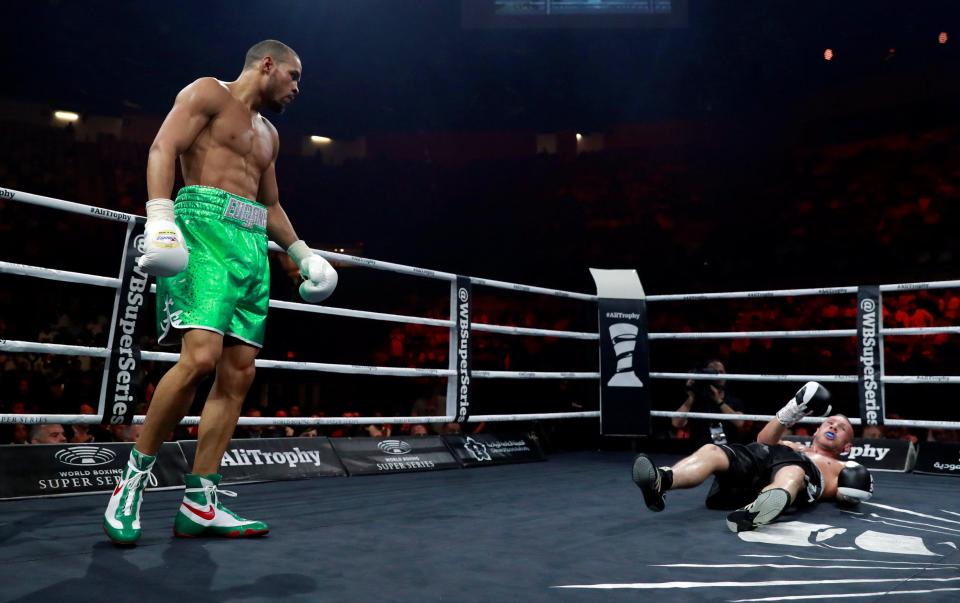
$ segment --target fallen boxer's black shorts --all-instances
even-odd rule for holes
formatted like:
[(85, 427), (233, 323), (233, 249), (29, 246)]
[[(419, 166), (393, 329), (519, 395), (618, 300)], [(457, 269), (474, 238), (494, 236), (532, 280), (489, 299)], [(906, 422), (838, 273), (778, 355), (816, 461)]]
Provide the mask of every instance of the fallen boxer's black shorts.
[(820, 471), (813, 462), (803, 454), (789, 447), (780, 444), (768, 445), (755, 442), (747, 445), (736, 444), (720, 445), (729, 460), (730, 466), (726, 472), (717, 475), (706, 501), (707, 508), (724, 509), (736, 509), (752, 502), (763, 488), (771, 483), (776, 472), (783, 467), (794, 465), (802, 467), (806, 474), (806, 492), (801, 491), (794, 504), (807, 504), (816, 500), (822, 488)]

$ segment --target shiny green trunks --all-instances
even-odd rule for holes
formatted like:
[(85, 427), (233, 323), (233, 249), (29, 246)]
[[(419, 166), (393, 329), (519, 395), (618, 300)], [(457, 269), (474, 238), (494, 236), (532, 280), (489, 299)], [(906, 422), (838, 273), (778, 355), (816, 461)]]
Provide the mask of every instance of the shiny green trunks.
[(267, 253), (268, 239), (266, 232), (267, 208), (260, 204), (216, 188), (201, 186), (186, 186), (179, 191), (174, 206), (175, 220), (182, 232), (189, 254), (188, 268), (173, 277), (157, 277), (157, 323), (159, 344), (179, 344), (183, 331), (196, 328), (216, 332), (262, 348), (269, 300), (269, 265)]

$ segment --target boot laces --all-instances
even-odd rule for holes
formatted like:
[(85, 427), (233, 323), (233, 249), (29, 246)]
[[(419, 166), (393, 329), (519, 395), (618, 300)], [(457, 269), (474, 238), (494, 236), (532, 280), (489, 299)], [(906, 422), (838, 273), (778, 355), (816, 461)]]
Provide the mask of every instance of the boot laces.
[[(156, 487), (158, 483), (156, 476), (152, 474), (151, 469), (141, 470), (136, 467), (133, 463), (129, 463), (128, 468), (132, 474), (126, 482), (125, 487), (134, 491), (138, 491), (143, 489), (148, 486), (152, 487)], [(123, 515), (131, 515), (134, 499), (141, 499), (141, 497), (128, 495), (123, 510)]]
[(217, 485), (212, 484), (197, 488), (189, 488), (185, 489), (185, 493), (196, 492), (203, 492), (206, 499), (215, 506), (219, 506), (219, 500), (218, 495), (224, 495), (230, 497), (236, 497), (238, 493), (231, 491), (218, 488)]

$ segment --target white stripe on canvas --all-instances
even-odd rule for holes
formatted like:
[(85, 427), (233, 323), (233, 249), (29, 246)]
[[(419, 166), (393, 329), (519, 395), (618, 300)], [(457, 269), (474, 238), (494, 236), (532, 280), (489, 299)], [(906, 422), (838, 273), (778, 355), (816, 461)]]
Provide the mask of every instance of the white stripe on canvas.
[(659, 589), (719, 588), (724, 587), (762, 587), (840, 584), (879, 583), (894, 582), (898, 583), (913, 582), (953, 582), (960, 581), (960, 576), (951, 578), (917, 578), (906, 580), (899, 578), (866, 578), (844, 579), (814, 580), (780, 580), (747, 582), (733, 581), (707, 582), (678, 581), (654, 583), (629, 583), (611, 584), (607, 583), (582, 585), (558, 585), (551, 588), (568, 588), (609, 590), (620, 589), (652, 590)]
[(956, 567), (925, 567), (907, 566), (903, 567), (891, 566), (856, 565), (825, 565), (761, 563), (755, 564), (744, 563), (738, 564), (707, 564), (677, 563), (675, 564), (655, 564), (650, 567), (696, 568), (757, 568), (761, 567), (775, 569), (850, 569), (877, 570), (881, 571), (892, 570), (922, 571), (927, 570), (954, 570)]
[(898, 591), (871, 592), (859, 593), (839, 593), (808, 595), (800, 595), (776, 597), (755, 598), (731, 600), (730, 603), (745, 603), (777, 601), (802, 600), (817, 599), (871, 597), (908, 594), (912, 595), (943, 592), (960, 590), (960, 588), (943, 588), (941, 589)]
[(859, 562), (877, 564), (912, 565), (927, 566), (934, 565), (960, 568), (960, 564), (955, 564), (931, 562), (916, 562), (901, 560), (886, 560), (864, 559), (838, 558), (826, 558), (801, 556), (790, 554), (741, 554), (740, 557), (773, 559), (778, 558), (785, 558), (806, 561), (852, 562)]

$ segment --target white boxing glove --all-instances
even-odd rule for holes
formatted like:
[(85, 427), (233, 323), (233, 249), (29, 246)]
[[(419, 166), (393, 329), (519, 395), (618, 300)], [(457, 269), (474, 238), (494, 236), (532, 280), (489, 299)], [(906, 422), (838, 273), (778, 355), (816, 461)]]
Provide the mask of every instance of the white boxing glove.
[(832, 406), (829, 401), (831, 396), (830, 392), (822, 385), (816, 382), (807, 382), (787, 403), (776, 415), (779, 422), (786, 427), (791, 427), (804, 418), (808, 416), (825, 417), (831, 412)]
[(303, 240), (298, 240), (287, 249), (287, 253), (294, 261), (299, 268), (301, 274), (305, 280), (300, 286), (299, 291), (302, 298), (309, 303), (319, 303), (328, 298), (334, 291), (338, 282), (338, 275), (336, 271), (328, 261), (322, 257), (313, 253)]
[(175, 275), (185, 269), (188, 263), (188, 252), (181, 232), (174, 220), (173, 200), (168, 199), (154, 199), (147, 202), (146, 207), (147, 218), (144, 237), (144, 252), (137, 260), (140, 268), (149, 275), (167, 277)]

